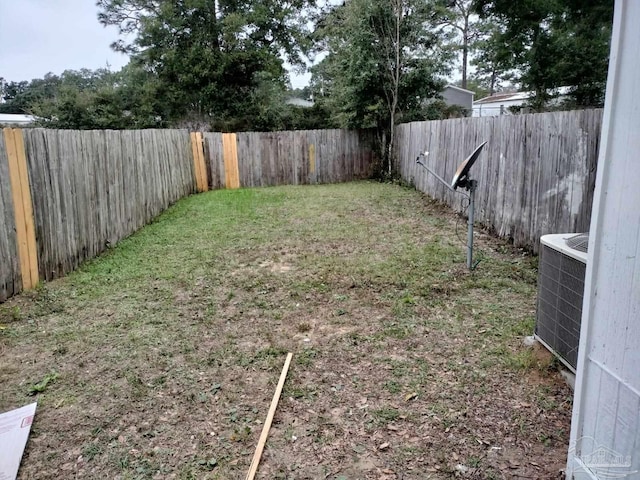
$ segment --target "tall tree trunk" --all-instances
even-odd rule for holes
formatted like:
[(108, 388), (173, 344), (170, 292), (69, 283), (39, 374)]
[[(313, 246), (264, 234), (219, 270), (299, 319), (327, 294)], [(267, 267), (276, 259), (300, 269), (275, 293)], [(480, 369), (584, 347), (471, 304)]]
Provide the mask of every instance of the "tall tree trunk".
[(388, 175), (391, 176), (393, 169), (393, 164), (395, 140), (395, 132), (396, 114), (398, 102), (400, 74), (401, 66), (401, 53), (400, 30), (403, 12), (403, 0), (395, 0), (394, 4), (395, 10), (395, 26), (394, 39), (395, 43), (394, 47), (395, 61), (392, 86), (392, 98), (390, 112), (390, 134), (388, 152)]
[(463, 42), (462, 52), (463, 54), (462, 63), (462, 80), (461, 84), (462, 88), (467, 89), (467, 74), (468, 62), (469, 40), (469, 12), (463, 12), (464, 14)]
[(467, 74), (468, 52), (468, 40), (465, 38), (463, 45), (463, 49), (462, 72), (462, 80), (461, 84), (462, 88), (466, 89), (467, 87)]
[(491, 73), (490, 84), (490, 89), (489, 94), (490, 96), (494, 94), (495, 92), (495, 87), (497, 79), (497, 74), (495, 66), (494, 66)]

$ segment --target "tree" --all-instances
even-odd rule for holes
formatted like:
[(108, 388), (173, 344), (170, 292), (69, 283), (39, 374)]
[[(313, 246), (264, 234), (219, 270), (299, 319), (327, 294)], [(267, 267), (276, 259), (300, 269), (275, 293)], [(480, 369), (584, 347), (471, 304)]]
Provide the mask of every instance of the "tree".
[(69, 69), (58, 76), (50, 73), (39, 79), (34, 79), (29, 82), (6, 82), (0, 105), (0, 111), (7, 113), (25, 113), (37, 116), (36, 124), (53, 128), (92, 129), (108, 128), (115, 129), (161, 127), (166, 125), (163, 99), (158, 94), (158, 90), (153, 77), (131, 62), (119, 72), (112, 72), (106, 69), (93, 70), (85, 69), (74, 71)]
[(332, 112), (335, 123), (344, 128), (363, 128), (374, 127), (378, 129), (388, 173), (391, 173), (391, 157), (394, 147), (394, 129), (399, 120), (418, 116), (416, 112), (424, 112), (426, 100), (437, 97), (443, 84), (438, 75), (445, 73), (448, 58), (435, 29), (436, 13), (431, 2), (420, 0), (349, 0), (342, 5), (329, 7), (321, 16), (315, 33), (320, 49), (327, 52), (327, 56), (312, 69), (312, 86), (315, 100)]
[(470, 63), (475, 68), (471, 78), (471, 82), (476, 84), (482, 88), (487, 90), (488, 95), (492, 95), (498, 91), (502, 90), (507, 82), (510, 82), (514, 76), (512, 58), (501, 45), (502, 39), (502, 31), (501, 27), (498, 23), (489, 20), (480, 22), (478, 26), (479, 35), (473, 44), (474, 56)]
[(440, 18), (441, 24), (453, 40), (452, 46), (454, 50), (460, 50), (462, 55), (461, 64), (461, 72), (462, 80), (460, 86), (466, 89), (467, 85), (469, 58), (472, 51), (475, 47), (475, 43), (480, 37), (482, 33), (479, 27), (479, 23), (476, 15), (473, 10), (473, 0), (439, 0), (436, 5)]
[(60, 78), (50, 73), (41, 79), (35, 79), (30, 82), (24, 81), (17, 82), (13, 81), (7, 82), (5, 80), (2, 95), (2, 101), (0, 104), (0, 113), (27, 114), (31, 114), (31, 107), (35, 101), (43, 98), (50, 97), (57, 89)]
[(493, 56), (507, 67), (519, 72), (519, 80), (523, 87), (536, 93), (531, 105), (536, 109), (543, 110), (560, 87), (569, 86), (572, 105), (578, 107), (601, 106), (604, 98), (604, 87), (606, 80), (613, 10), (613, 0), (529, 0), (515, 2), (511, 0), (477, 0), (476, 10), (482, 17), (498, 24), (500, 28), (489, 47), (494, 49)]
[(253, 126), (247, 113), (259, 109), (262, 115), (269, 110), (274, 114), (275, 110), (264, 102), (271, 102), (273, 97), (263, 95), (264, 89), (285, 91), (286, 73), (283, 67), (283, 58), (295, 65), (302, 63), (302, 57), (308, 46), (305, 9), (309, 0), (99, 0), (99, 20), (106, 25), (117, 25), (124, 36), (132, 39), (128, 44), (122, 39), (114, 44), (114, 48), (128, 52), (147, 70), (157, 77), (159, 92), (166, 101), (170, 121), (198, 117), (214, 126), (222, 128), (240, 123), (249, 128), (256, 126), (267, 127), (263, 117)]

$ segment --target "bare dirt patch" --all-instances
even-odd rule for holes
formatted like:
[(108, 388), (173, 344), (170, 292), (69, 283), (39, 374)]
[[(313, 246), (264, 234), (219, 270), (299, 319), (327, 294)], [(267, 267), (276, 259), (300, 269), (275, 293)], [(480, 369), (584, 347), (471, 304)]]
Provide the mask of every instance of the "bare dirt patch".
[(475, 273), (464, 270), (465, 249), (455, 234), (456, 216), (412, 191), (389, 185), (362, 183), (341, 185), (212, 192), (183, 200), (151, 225), (70, 276), (0, 305), (0, 409), (5, 410), (30, 402), (29, 387), (55, 372), (56, 377), (38, 397), (39, 407), (20, 478), (244, 478), (287, 351), (295, 355), (257, 477), (267, 479), (332, 479), (557, 478), (565, 463), (572, 397), (551, 358), (522, 346), (522, 337), (531, 333), (535, 311), (535, 260), (482, 233), (480, 243), (483, 259)]

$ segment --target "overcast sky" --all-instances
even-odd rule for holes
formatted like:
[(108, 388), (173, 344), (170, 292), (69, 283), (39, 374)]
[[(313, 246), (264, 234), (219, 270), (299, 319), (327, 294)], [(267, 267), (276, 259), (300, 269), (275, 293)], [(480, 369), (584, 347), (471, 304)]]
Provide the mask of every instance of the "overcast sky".
[(118, 70), (127, 63), (127, 57), (111, 50), (109, 45), (117, 39), (117, 31), (114, 27), (105, 28), (97, 20), (97, 8), (94, 0), (0, 0), (0, 76), (10, 81), (29, 80), (42, 77), (49, 72), (59, 74), (66, 69), (95, 68), (105, 67), (108, 63), (113, 70)]
[[(98, 9), (94, 0), (0, 0), (0, 76), (9, 81), (29, 80), (43, 77), (48, 71), (58, 75), (67, 69), (76, 70), (82, 68), (96, 69), (104, 67), (108, 64), (112, 70), (118, 70), (127, 63), (127, 57), (110, 49), (110, 44), (118, 38), (115, 27), (104, 28), (97, 20)], [(306, 85), (309, 79), (308, 75), (292, 76), (293, 87), (299, 87)]]

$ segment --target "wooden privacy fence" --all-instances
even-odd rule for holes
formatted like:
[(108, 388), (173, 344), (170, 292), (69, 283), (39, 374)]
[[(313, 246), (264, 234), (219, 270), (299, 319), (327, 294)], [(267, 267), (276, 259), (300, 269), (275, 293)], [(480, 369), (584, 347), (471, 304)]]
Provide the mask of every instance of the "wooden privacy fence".
[(205, 154), (210, 188), (227, 188), (345, 182), (371, 177), (376, 159), (373, 146), (376, 135), (371, 131), (319, 130), (272, 132), (247, 132), (234, 134), (204, 133)]
[(146, 224), (175, 201), (190, 194), (214, 188), (232, 188), (288, 184), (323, 183), (353, 180), (370, 176), (373, 168), (373, 135), (368, 132), (350, 132), (341, 130), (236, 134), (192, 133), (182, 130), (81, 131), (33, 129), (4, 129), (0, 138), (0, 302), (24, 289), (33, 288), (41, 279), (48, 280), (64, 275)]
[(0, 302), (23, 289), (33, 288), (40, 279), (50, 280), (67, 273), (141, 227), (178, 199), (195, 191), (194, 163), (188, 131), (175, 130), (115, 131), (83, 131), (28, 129), (4, 129), (0, 145)]
[(397, 127), (396, 147), (396, 167), (403, 180), (413, 184), (420, 190), (460, 211), (466, 206), (461, 197), (448, 190), (415, 161), (420, 152), (428, 151), (427, 164), (445, 179), (451, 180), (457, 167), (483, 140), (488, 142), (472, 171), (472, 177), (478, 181), (476, 200), (476, 218), (501, 236), (511, 238), (516, 245), (529, 247), (536, 251), (542, 234), (588, 231), (594, 187), (602, 117), (601, 109), (523, 115), (474, 118), (408, 123)]

